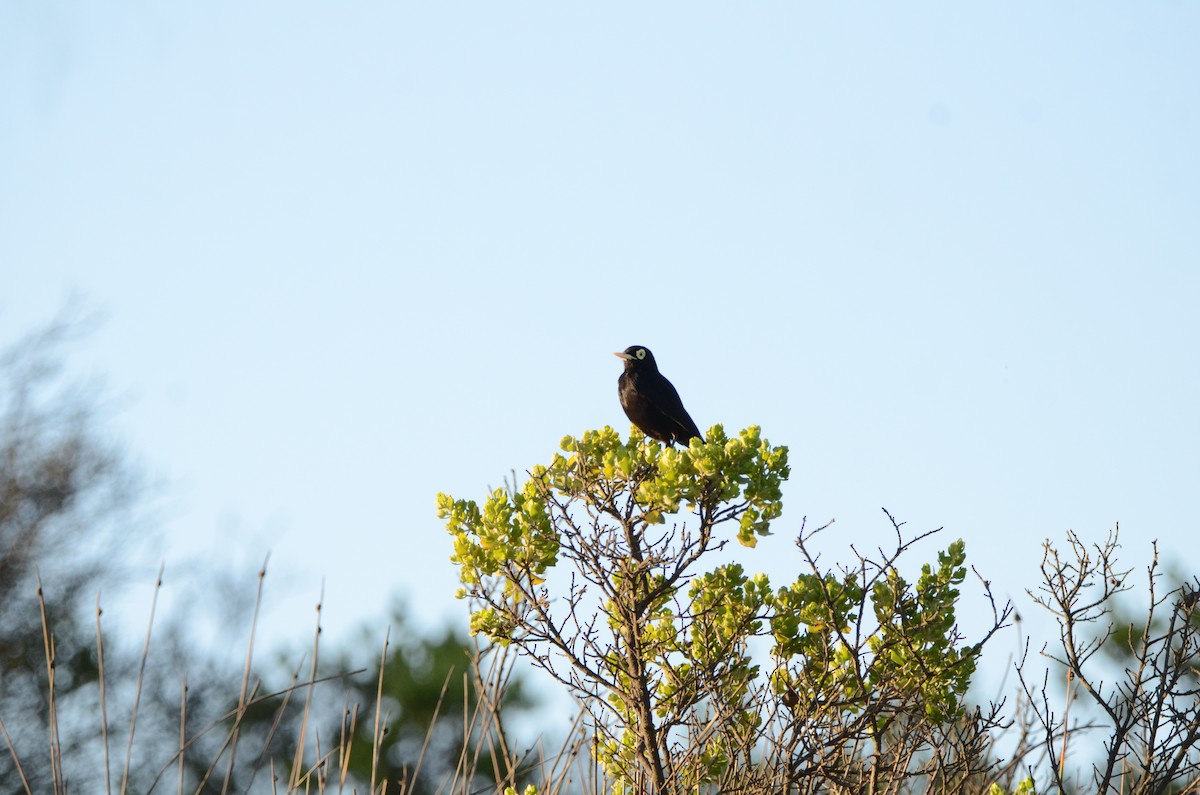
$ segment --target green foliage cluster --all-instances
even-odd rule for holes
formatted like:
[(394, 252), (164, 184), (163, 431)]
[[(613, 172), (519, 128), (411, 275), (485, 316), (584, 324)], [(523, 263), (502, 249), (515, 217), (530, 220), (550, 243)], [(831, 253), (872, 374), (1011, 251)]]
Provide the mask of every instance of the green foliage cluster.
[[(1011, 795), (1034, 795), (1036, 792), (1033, 779), (1028, 777), (1019, 782), (1017, 787), (1012, 791)], [(997, 783), (993, 783), (986, 794), (989, 795), (1010, 795), (1004, 788)]]
[[(437, 510), (452, 536), (463, 596), (472, 599), (471, 630), (502, 644), (514, 644), (590, 703), (604, 706), (595, 710), (597, 754), (620, 792), (649, 788), (659, 791), (718, 784), (740, 760), (748, 763), (766, 732), (764, 698), (787, 704), (794, 715), (831, 708), (840, 729), (825, 738), (834, 745), (869, 735), (879, 744), (902, 710), (936, 724), (958, 719), (981, 644), (963, 646), (955, 622), (955, 607), (966, 571), (964, 542), (955, 541), (910, 584), (890, 560), (833, 573), (811, 565), (790, 585), (774, 588), (765, 575), (728, 563), (705, 570), (706, 558), (732, 538), (751, 549), (782, 513), (782, 485), (789, 473), (787, 448), (771, 446), (753, 426), (731, 437), (718, 425), (685, 448), (665, 447), (633, 430), (625, 440), (609, 427), (566, 438), (548, 466), (533, 467), (520, 489), (494, 491), (483, 505), (440, 493)], [(754, 637), (771, 638), (770, 668), (765, 677), (750, 647)]]
[[(633, 490), (637, 513), (629, 518), (648, 525), (662, 523), (682, 507), (743, 500), (737, 540), (744, 545), (754, 547), (757, 535), (767, 535), (771, 521), (781, 513), (781, 486), (788, 473), (786, 447), (773, 448), (761, 438), (759, 427), (750, 427), (729, 440), (720, 426), (714, 426), (705, 445), (696, 440), (685, 450), (666, 447), (633, 433), (624, 443), (613, 428), (587, 431), (579, 438), (565, 437), (560, 444), (565, 455), (557, 453), (549, 466), (535, 466), (521, 491), (494, 490), (481, 510), (474, 500), (456, 500), (445, 494), (437, 495), (438, 514), (454, 537), (454, 555), (463, 583), (469, 588), (505, 570), (538, 577), (556, 564), (560, 537), (553, 525), (547, 498), (550, 489), (599, 509), (605, 507), (618, 492)], [(598, 494), (591, 491), (592, 485), (603, 482), (607, 488)]]

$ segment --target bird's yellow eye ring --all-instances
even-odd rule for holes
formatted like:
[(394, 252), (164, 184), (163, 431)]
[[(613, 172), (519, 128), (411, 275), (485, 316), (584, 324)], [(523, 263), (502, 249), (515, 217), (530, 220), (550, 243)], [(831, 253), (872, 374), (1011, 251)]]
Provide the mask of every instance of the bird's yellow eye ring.
[(646, 349), (639, 349), (635, 352), (638, 359), (644, 359), (646, 355)]

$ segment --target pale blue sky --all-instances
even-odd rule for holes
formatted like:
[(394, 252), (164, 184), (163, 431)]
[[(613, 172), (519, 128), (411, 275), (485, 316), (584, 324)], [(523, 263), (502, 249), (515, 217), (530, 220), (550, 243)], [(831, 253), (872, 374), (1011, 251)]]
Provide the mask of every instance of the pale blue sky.
[(51, 316), (72, 290), (109, 317), (77, 362), (122, 397), (118, 423), (149, 473), (164, 479), (164, 545), (145, 549), (147, 565), (166, 559), (168, 588), (198, 554), (213, 568), (244, 573), (248, 591), (261, 556), (272, 552), (274, 637), (303, 640), (322, 576), (326, 581), (326, 626), (335, 638), (362, 620), (381, 621), (392, 593), (408, 594), (420, 619), (458, 616), (448, 538), (433, 513), (437, 490), (479, 498), (508, 472), (548, 460), (561, 436), (606, 424), (628, 428), (615, 396), (620, 364), (609, 353), (635, 343), (650, 346), (700, 426), (761, 424), (770, 441), (791, 446), (793, 473), (777, 533), (743, 562), (786, 580), (799, 566), (790, 543), (801, 518), (838, 520), (824, 542), (830, 562), (889, 538), (882, 505), (917, 531), (943, 525), (1004, 595), (1035, 586), (1042, 539), (1073, 529), (1097, 541), (1120, 520), (1130, 565), (1145, 565), (1150, 539), (1193, 561), (1200, 432), (1200, 242), (1200, 6), (1184, 3), (280, 3), (8, 2), (0, 6), (0, 324), (5, 339)]

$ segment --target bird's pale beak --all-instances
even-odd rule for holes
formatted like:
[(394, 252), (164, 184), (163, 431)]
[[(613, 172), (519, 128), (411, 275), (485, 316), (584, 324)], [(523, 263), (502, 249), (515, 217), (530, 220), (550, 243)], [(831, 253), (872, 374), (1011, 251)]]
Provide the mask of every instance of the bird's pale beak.
[(632, 360), (633, 358), (631, 355), (624, 352), (614, 352), (613, 355), (618, 357), (624, 360)]

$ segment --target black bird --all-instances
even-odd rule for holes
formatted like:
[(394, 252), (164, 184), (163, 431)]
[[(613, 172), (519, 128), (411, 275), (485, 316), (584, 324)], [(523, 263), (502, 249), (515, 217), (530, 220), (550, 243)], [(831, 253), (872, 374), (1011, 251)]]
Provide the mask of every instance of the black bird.
[(676, 442), (686, 446), (691, 438), (703, 439), (695, 423), (684, 408), (676, 389), (659, 371), (653, 355), (647, 347), (631, 346), (624, 351), (613, 354), (624, 360), (624, 371), (618, 380), (620, 403), (630, 421), (648, 436), (671, 445)]

